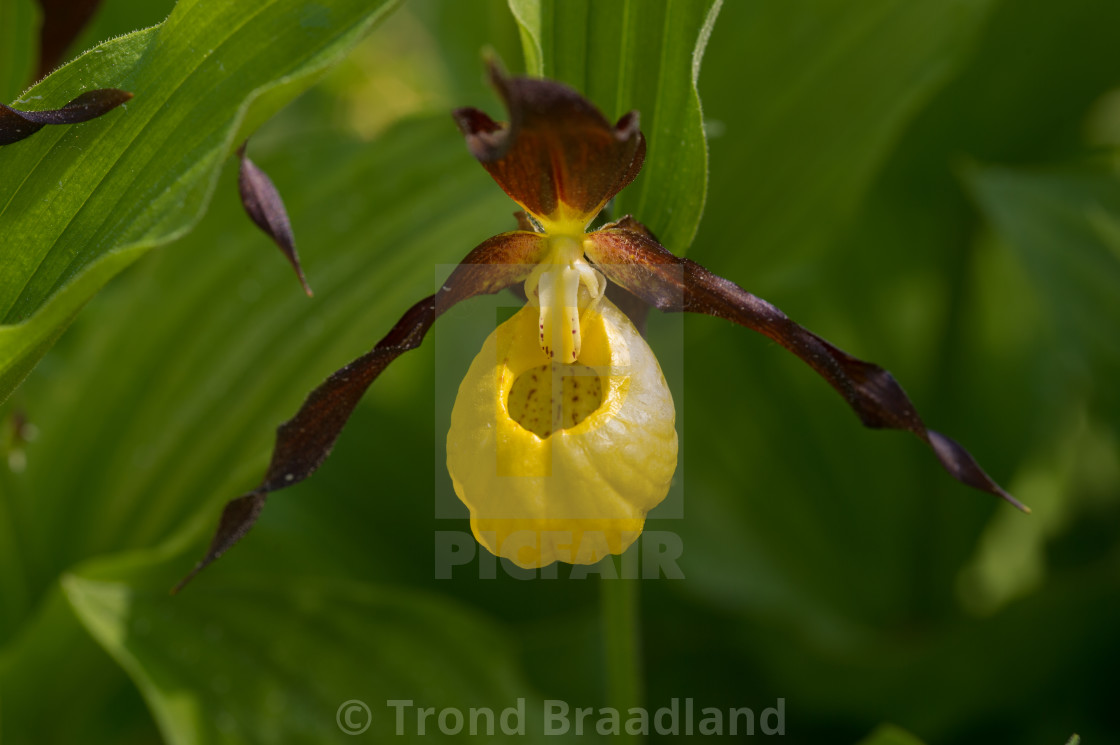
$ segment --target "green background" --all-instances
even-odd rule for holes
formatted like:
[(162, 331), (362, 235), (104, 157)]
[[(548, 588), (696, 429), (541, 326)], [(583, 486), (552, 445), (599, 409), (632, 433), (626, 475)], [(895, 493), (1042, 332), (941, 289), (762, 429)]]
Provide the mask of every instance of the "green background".
[[(1120, 737), (1114, 682), (1120, 647), (1120, 130), (1119, 5), (1107, 0), (903, 0), (833, 1), (727, 0), (717, 16), (697, 79), (708, 148), (707, 171), (690, 84), (697, 31), (710, 2), (541, 2), (539, 53), (502, 0), (406, 2), (361, 41), (365, 20), (325, 52), (326, 77), (261, 127), (249, 150), (285, 196), (314, 298), (306, 299), (286, 264), (240, 210), (230, 145), (321, 74), (315, 70), (243, 110), (244, 92), (197, 90), (169, 103), (214, 127), (214, 144), (159, 152), (173, 171), (137, 174), (122, 216), (139, 220), (111, 235), (57, 226), (76, 251), (146, 240), (157, 246), (97, 293), (0, 412), (0, 743), (259, 743), (379, 741), (392, 734), (388, 698), (461, 709), (563, 698), (573, 706), (608, 706), (602, 602), (609, 580), (479, 578), (477, 562), (435, 580), (435, 531), (467, 531), (466, 519), (435, 519), (451, 488), (442, 464), (450, 371), (435, 368), (453, 334), (435, 335), (389, 368), (360, 405), (327, 464), (308, 482), (274, 495), (252, 535), (175, 598), (166, 593), (202, 553), (223, 502), (253, 487), (266, 465), (274, 429), (326, 375), (368, 348), (473, 245), (511, 226), (513, 205), (470, 157), (447, 112), (465, 104), (501, 114), (482, 74), (480, 50), (491, 47), (514, 72), (531, 66), (583, 89), (612, 117), (636, 105), (651, 143), (647, 170), (616, 205), (652, 227), (670, 246), (765, 298), (846, 351), (892, 370), (930, 426), (961, 441), (997, 481), (1035, 510), (1030, 517), (953, 481), (914, 437), (864, 430), (832, 389), (775, 344), (711, 318), (651, 319), (650, 337), (675, 390), (684, 461), (678, 479), (680, 519), (651, 517), (647, 528), (680, 536), (683, 579), (641, 581), (638, 635), (645, 705), (652, 710), (679, 696), (702, 706), (765, 708), (785, 699), (786, 742), (856, 743), (887, 721), (927, 743), (1063, 743), (1076, 731), (1090, 744)], [(20, 94), (35, 14), (29, 2), (0, 0), (3, 48), (0, 85), (6, 103)], [(164, 19), (172, 3), (108, 0), (73, 51)], [(74, 129), (45, 131), (0, 153), (0, 180), (11, 183), (31, 148), (84, 136)], [(338, 731), (334, 712), (348, 698), (370, 703), (375, 725), (356, 739)], [(39, 239), (11, 240), (21, 215), (0, 214), (4, 272)], [(82, 127), (111, 136), (135, 107)], [(901, 730), (880, 729), (874, 743), (911, 742)], [(294, 4), (311, 29), (321, 20), (313, 4)], [(83, 216), (79, 178), (64, 195)], [(522, 21), (538, 7), (513, 1)], [(17, 411), (34, 426), (16, 436)], [(253, 57), (263, 77), (282, 73)], [(221, 5), (194, 1), (176, 13)]]

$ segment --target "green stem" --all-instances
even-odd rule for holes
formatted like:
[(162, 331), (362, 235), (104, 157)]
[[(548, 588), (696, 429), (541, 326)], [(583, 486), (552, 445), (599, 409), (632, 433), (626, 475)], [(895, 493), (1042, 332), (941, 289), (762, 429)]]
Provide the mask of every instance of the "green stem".
[[(605, 655), (607, 704), (618, 711), (623, 723), (628, 719), (627, 713), (631, 708), (643, 706), (644, 695), (640, 653), (641, 638), (639, 601), (640, 589), (638, 579), (600, 579), (600, 588)], [(642, 736), (626, 735), (624, 730), (623, 737), (630, 742), (642, 742)]]

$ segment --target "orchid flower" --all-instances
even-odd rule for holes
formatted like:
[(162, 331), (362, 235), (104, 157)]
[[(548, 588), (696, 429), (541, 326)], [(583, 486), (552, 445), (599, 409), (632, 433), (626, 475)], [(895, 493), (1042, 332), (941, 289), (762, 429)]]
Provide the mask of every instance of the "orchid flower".
[[(722, 318), (766, 335), (805, 361), (842, 395), (866, 427), (908, 430), (925, 442), (953, 478), (1030, 511), (988, 477), (966, 450), (951, 439), (927, 428), (903, 390), (886, 370), (849, 355), (795, 323), (774, 306), (690, 260), (675, 256), (630, 215), (587, 232), (606, 204), (639, 174), (647, 150), (637, 112), (630, 112), (613, 125), (577, 91), (551, 80), (507, 76), (493, 63), (488, 74), (508, 109), (508, 123), (499, 123), (475, 108), (458, 109), (453, 115), (473, 155), (520, 208), (519, 230), (495, 235), (468, 253), (436, 294), (417, 302), (373, 349), (336, 372), (310, 394), (297, 414), (279, 427), (271, 462), (259, 487), (227, 504), (208, 552), (178, 588), (242, 538), (256, 521), (270, 493), (306, 479), (324, 460), (369, 384), (399, 355), (418, 346), (437, 318), (457, 303), (478, 295), (523, 288), (526, 306), (492, 332), (467, 372), (455, 402), (447, 442), (448, 466), (456, 494), (470, 510), (472, 533), (488, 550), (523, 567), (541, 567), (556, 561), (587, 564), (626, 550), (640, 534), (646, 514), (666, 496), (677, 465), (674, 404), (656, 358), (638, 330), (650, 305), (664, 312), (694, 312)], [(255, 171), (268, 198), (245, 200), (257, 224), (284, 222), (263, 218), (261, 203), (280, 203), (266, 177)]]

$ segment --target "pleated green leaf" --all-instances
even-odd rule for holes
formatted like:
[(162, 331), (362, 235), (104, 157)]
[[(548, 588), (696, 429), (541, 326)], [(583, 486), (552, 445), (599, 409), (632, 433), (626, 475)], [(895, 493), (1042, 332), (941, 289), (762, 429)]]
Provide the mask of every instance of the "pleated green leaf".
[(1026, 269), (1045, 304), (1043, 309), (1054, 344), (1079, 396), (1086, 396), (1100, 412), (1109, 411), (1112, 418), (1120, 416), (1120, 399), (1115, 382), (1120, 378), (1120, 344), (1116, 343), (1120, 320), (1120, 171), (1114, 163), (1103, 163), (1086, 166), (1029, 170), (1000, 167), (975, 167), (968, 171), (968, 179), (978, 202), (1002, 240)]
[(734, 39), (720, 39), (722, 25), (717, 25), (702, 84), (709, 121), (711, 161), (708, 210), (695, 251), (701, 264), (720, 253), (723, 273), (740, 282), (750, 276), (755, 292), (764, 271), (787, 277), (812, 271), (857, 209), (907, 126), (968, 62), (996, 4), (991, 0), (933, 0), (924, 3), (905, 0), (822, 0), (807, 8), (795, 3), (771, 2), (728, 3), (721, 19), (735, 34)]
[[(432, 741), (471, 741), (473, 735), (523, 734), (527, 742), (542, 741), (541, 700), (519, 676), (500, 628), (446, 599), (359, 583), (262, 575), (236, 576), (181, 597), (169, 597), (160, 584), (148, 585), (120, 561), (113, 572), (127, 582), (69, 574), (62, 581), (65, 594), (84, 626), (132, 677), (148, 703), (168, 745), (331, 743), (353, 742), (357, 735), (371, 740)], [(437, 715), (418, 722), (417, 708), (434, 707)]]
[(328, 65), (356, 43), (395, 3), (328, 0), (312, 6), (290, 0), (251, 4), (193, 0), (181, 2), (164, 24), (102, 44), (50, 76), (15, 103), (23, 108), (55, 108), (88, 88), (119, 87), (135, 94), (128, 105), (89, 124), (44, 129), (29, 139), (0, 149), (0, 234), (4, 234), (4, 271), (0, 278), (0, 399), (6, 398), (94, 293), (109, 279), (149, 249), (188, 232), (207, 207), (220, 166), (237, 141), (318, 78)]

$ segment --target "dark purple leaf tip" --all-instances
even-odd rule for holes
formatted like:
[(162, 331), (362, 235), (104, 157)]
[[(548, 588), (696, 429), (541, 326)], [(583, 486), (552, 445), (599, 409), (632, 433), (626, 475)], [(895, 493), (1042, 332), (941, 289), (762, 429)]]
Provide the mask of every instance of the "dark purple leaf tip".
[(58, 109), (33, 111), (25, 111), (0, 104), (0, 146), (15, 143), (28, 137), (47, 125), (57, 125), (83, 123), (103, 115), (132, 98), (134, 94), (118, 89), (99, 89), (85, 92)]
[(260, 489), (228, 502), (224, 509), (216, 532), (205, 556), (172, 590), (172, 594), (176, 594), (201, 571), (244, 537), (256, 522), (267, 500), (268, 492)]
[(306, 294), (311, 298), (313, 294), (306, 280), (295, 244), (294, 235), (287, 212), (279, 192), (269, 177), (246, 156), (247, 141), (237, 150), (240, 161), (239, 180), (239, 190), (242, 203), (246, 211), (255, 224), (272, 239), (291, 264)]

